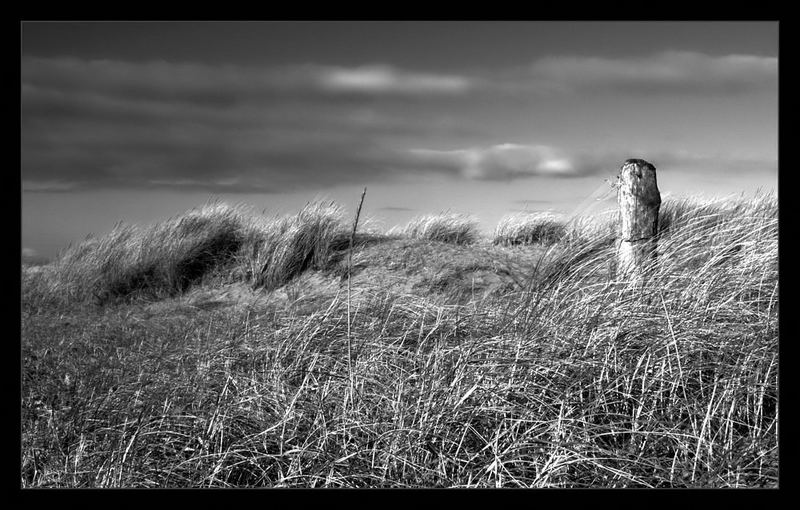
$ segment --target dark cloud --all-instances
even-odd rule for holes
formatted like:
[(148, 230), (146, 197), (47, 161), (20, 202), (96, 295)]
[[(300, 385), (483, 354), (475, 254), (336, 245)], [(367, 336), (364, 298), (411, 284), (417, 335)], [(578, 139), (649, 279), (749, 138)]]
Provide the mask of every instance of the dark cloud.
[[(445, 103), (498, 93), (506, 85), (558, 90), (585, 87), (621, 90), (746, 90), (773, 84), (777, 59), (748, 56), (713, 57), (692, 53), (663, 53), (648, 59), (551, 58), (536, 62), (526, 76), (468, 76), (414, 72), (383, 65), (350, 68), (304, 65), (269, 68), (217, 65), (26, 57), (22, 59), (21, 150), (23, 187), (30, 191), (60, 191), (104, 187), (199, 189), (223, 192), (281, 191), (346, 183), (384, 181), (409, 172), (436, 173), (477, 180), (507, 180), (535, 176), (567, 177), (613, 173), (630, 154), (583, 155), (570, 153), (568, 148), (536, 144), (501, 144), (475, 147), (473, 143), (454, 144), (455, 150), (435, 146), (436, 140), (476, 140), (481, 129), (442, 114)], [(665, 163), (687, 164), (685, 155), (662, 154)], [(707, 160), (716, 164), (726, 158)]]
[(399, 137), (425, 137), (437, 133), (466, 137), (475, 131), (444, 118), (433, 120), (381, 111), (377, 104), (404, 107), (432, 96), (462, 95), (471, 85), (464, 77), (410, 72), (383, 66), (350, 69), (309, 65), (268, 69), (159, 62), (137, 63), (104, 60), (88, 61), (71, 58), (52, 59), (25, 57), (22, 64), (22, 173), (25, 189), (33, 191), (62, 191), (90, 187), (159, 187), (224, 191), (284, 190), (377, 179), (383, 181), (399, 171), (430, 169), (415, 167), (415, 159), (391, 147)]
[(257, 100), (272, 99), (276, 100), (297, 99), (305, 101), (341, 101), (348, 97), (397, 96), (402, 97), (436, 95), (460, 95), (475, 87), (470, 77), (413, 72), (382, 65), (348, 68), (312, 64), (264, 68), (229, 65), (213, 65), (159, 61), (143, 62), (130, 62), (110, 60), (85, 60), (74, 58), (50, 58), (24, 57), (22, 64), (22, 82), (30, 86), (48, 88), (64, 92), (79, 92), (96, 91), (110, 97), (121, 97), (130, 100), (196, 104), (208, 107), (230, 106)]

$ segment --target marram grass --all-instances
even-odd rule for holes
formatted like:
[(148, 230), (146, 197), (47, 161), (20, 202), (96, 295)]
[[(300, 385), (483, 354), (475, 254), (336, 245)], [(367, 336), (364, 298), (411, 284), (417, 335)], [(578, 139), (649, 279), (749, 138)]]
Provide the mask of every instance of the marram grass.
[[(89, 308), (36, 306), (23, 294), (22, 335), (22, 462), (19, 482), (26, 487), (778, 487), (778, 324), (777, 201), (772, 194), (720, 204), (666, 201), (662, 209), (676, 220), (659, 235), (659, 259), (638, 283), (615, 277), (614, 248), (603, 229), (572, 227), (574, 234), (552, 244), (523, 286), (463, 304), (447, 304), (375, 277), (381, 268), (354, 282), (349, 329), (346, 292), (320, 294), (316, 307), (299, 308), (292, 303), (159, 313), (144, 320), (138, 308), (123, 305)], [(304, 248), (305, 272), (313, 272), (336, 252), (336, 229), (323, 219), (337, 216), (326, 206), (304, 217), (332, 250)], [(131, 249), (140, 234), (122, 231), (81, 248), (103, 262)], [(303, 239), (293, 219), (275, 228), (279, 239)], [(266, 238), (245, 233), (239, 256), (250, 252), (249, 240)], [(242, 261), (234, 257), (230, 271), (242, 271)], [(410, 265), (397, 278), (412, 277)], [(213, 279), (195, 285), (217, 285)]]
[(405, 234), (412, 239), (419, 239), (457, 244), (473, 244), (480, 238), (476, 220), (467, 215), (454, 213), (440, 213), (442, 214), (420, 216), (411, 220), (405, 229)]
[(120, 224), (103, 237), (92, 237), (64, 251), (39, 276), (29, 278), (31, 285), (38, 288), (37, 294), (44, 300), (66, 303), (93, 301), (103, 303), (139, 297), (154, 299), (177, 295), (213, 276), (247, 282), (253, 286), (271, 289), (286, 283), (306, 269), (318, 269), (326, 266), (331, 255), (346, 245), (347, 234), (341, 208), (330, 202), (309, 203), (296, 215), (270, 218), (249, 214), (241, 207), (232, 207), (222, 203), (213, 203), (160, 223), (147, 227)]
[(561, 239), (566, 233), (564, 222), (554, 215), (547, 213), (516, 213), (503, 216), (495, 229), (493, 240), (494, 244), (507, 245), (532, 244), (552, 244)]
[(108, 234), (99, 238), (91, 238), (64, 251), (48, 269), (45, 287), (50, 297), (67, 302), (94, 299), (100, 302), (144, 294), (154, 297), (162, 297), (179, 293), (212, 269), (229, 261), (238, 250), (243, 240), (243, 215), (238, 209), (219, 203), (215, 203), (146, 228), (120, 224)]
[(269, 220), (262, 218), (255, 218), (250, 224), (246, 243), (240, 257), (240, 264), (244, 265), (246, 279), (251, 281), (254, 286), (272, 289), (286, 283), (306, 269), (321, 269), (327, 266), (329, 257), (337, 250), (341, 250), (345, 245), (348, 234), (345, 224), (342, 209), (333, 203), (318, 202), (307, 204), (298, 214)]

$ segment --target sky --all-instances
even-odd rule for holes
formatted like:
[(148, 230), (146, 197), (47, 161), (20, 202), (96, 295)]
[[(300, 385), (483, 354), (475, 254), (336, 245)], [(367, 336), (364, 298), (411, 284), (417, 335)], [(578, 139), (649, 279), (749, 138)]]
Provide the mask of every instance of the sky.
[(627, 158), (643, 158), (655, 165), (662, 196), (720, 196), (778, 189), (778, 22), (603, 22), (395, 21), (369, 22), (21, 22), (21, 179), (23, 260), (46, 259), (90, 234), (101, 235), (118, 223), (151, 224), (217, 199), (269, 214), (295, 213), (310, 200), (332, 199), (353, 214), (364, 186), (368, 189), (362, 214), (378, 229), (401, 225), (418, 215), (448, 211), (472, 215), (487, 234), (504, 215), (525, 211), (549, 211), (567, 216), (615, 206), (608, 182)]

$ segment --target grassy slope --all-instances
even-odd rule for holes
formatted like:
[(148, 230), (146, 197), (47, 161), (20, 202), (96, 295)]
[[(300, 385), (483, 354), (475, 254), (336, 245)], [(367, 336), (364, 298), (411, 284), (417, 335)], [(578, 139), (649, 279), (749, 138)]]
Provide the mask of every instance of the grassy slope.
[[(573, 226), (560, 241), (546, 245), (452, 244), (429, 238), (359, 236), (355, 254), (349, 315), (342, 236), (335, 207), (311, 206), (294, 218), (266, 221), (225, 209), (199, 215), (227, 218), (228, 223), (211, 222), (149, 265), (141, 247), (127, 251), (110, 239), (94, 240), (109, 247), (83, 260), (70, 252), (47, 270), (23, 276), (22, 486), (76, 487), (221, 486), (327, 486), (642, 487), (775, 486), (777, 482), (777, 315), (777, 205), (774, 195), (721, 203), (665, 202), (660, 261), (641, 288), (613, 279), (613, 232), (605, 227)], [(124, 275), (140, 275), (144, 266), (152, 284), (103, 300), (96, 295)], [(222, 250), (200, 249), (219, 237), (236, 242)], [(110, 266), (107, 252), (131, 263)], [(52, 293), (65, 289), (70, 299), (53, 299)], [(180, 218), (155, 228), (174, 229)]]

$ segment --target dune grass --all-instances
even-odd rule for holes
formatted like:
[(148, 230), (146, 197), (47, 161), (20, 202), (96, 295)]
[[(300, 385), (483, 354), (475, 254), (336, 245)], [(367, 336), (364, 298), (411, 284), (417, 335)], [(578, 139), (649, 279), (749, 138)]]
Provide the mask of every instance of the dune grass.
[(404, 231), (405, 235), (413, 239), (420, 239), (457, 244), (473, 244), (480, 238), (476, 220), (467, 215), (454, 213), (441, 213), (432, 215), (425, 215), (415, 218), (409, 222)]
[(322, 269), (326, 267), (332, 255), (346, 246), (348, 233), (345, 225), (342, 208), (331, 202), (317, 202), (307, 204), (298, 214), (274, 219), (253, 218), (250, 223), (246, 242), (239, 258), (239, 263), (243, 270), (243, 278), (254, 286), (273, 289), (286, 283), (306, 269)]
[(93, 301), (99, 304), (136, 298), (157, 299), (177, 295), (211, 277), (247, 282), (254, 287), (272, 289), (289, 281), (307, 268), (318, 269), (325, 267), (333, 254), (345, 248), (347, 235), (340, 207), (330, 202), (308, 203), (297, 215), (269, 218), (248, 213), (243, 207), (232, 207), (222, 203), (213, 203), (160, 223), (147, 227), (119, 224), (110, 233), (98, 238), (92, 237), (62, 252), (55, 261), (35, 275), (27, 275), (26, 291), (31, 298), (35, 294), (44, 302), (68, 304)]
[(91, 237), (79, 244), (68, 248), (40, 273), (38, 280), (39, 293), (42, 298), (64, 303), (93, 300), (102, 303), (135, 296), (158, 298), (177, 294), (185, 290), (213, 269), (229, 262), (244, 240), (243, 234), (244, 218), (239, 209), (220, 203), (211, 203), (201, 208), (146, 228), (129, 225), (119, 224), (107, 235), (97, 238)]
[(552, 244), (561, 239), (566, 233), (565, 223), (554, 215), (546, 213), (517, 213), (504, 216), (497, 225), (493, 238), (494, 244), (505, 245), (534, 244)]
[(581, 215), (571, 218), (565, 222), (565, 232), (561, 239), (562, 243), (566, 245), (573, 244), (599, 243), (597, 242), (611, 243), (619, 237), (619, 215), (617, 211), (606, 211), (593, 216), (589, 216)]
[[(720, 204), (687, 201), (665, 202), (666, 220), (659, 241), (659, 258), (637, 283), (615, 277), (613, 244), (606, 241), (605, 227), (578, 229), (553, 245), (528, 285), (462, 305), (441, 304), (390, 285), (354, 291), (350, 324), (344, 292), (326, 297), (315, 310), (284, 307), (193, 310), (141, 320), (126, 305), (54, 310), (23, 305), (22, 487), (774, 487), (778, 485), (778, 325), (777, 200), (772, 194)], [(297, 252), (310, 264), (322, 264), (334, 244), (333, 211), (323, 208), (316, 223), (329, 245), (310, 243)]]

